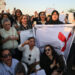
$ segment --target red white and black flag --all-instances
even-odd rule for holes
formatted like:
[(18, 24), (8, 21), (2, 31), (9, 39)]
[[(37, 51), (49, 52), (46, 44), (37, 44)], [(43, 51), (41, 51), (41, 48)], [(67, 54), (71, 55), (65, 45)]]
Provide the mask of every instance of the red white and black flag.
[(72, 34), (74, 34), (73, 29), (74, 25), (72, 24), (61, 24), (59, 25), (36, 25), (34, 29), (34, 35), (37, 41), (37, 45), (39, 48), (43, 48), (45, 45), (49, 44), (53, 46), (57, 52), (57, 53), (65, 55), (64, 56), (66, 60), (68, 56), (68, 55), (70, 51), (70, 50), (73, 40), (74, 36), (73, 38), (74, 35)]

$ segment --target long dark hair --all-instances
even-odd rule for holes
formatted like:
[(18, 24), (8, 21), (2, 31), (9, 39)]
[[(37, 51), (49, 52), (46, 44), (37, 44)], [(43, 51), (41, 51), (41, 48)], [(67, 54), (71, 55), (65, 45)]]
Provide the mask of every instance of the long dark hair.
[(17, 17), (16, 14), (18, 10), (22, 16), (22, 11), (19, 9), (18, 8), (15, 12), (15, 20), (17, 20)]
[[(41, 21), (40, 14), (41, 16), (41, 13), (45, 13), (44, 14), (46, 17), (46, 13), (43, 11), (41, 12), (39, 13), (39, 21)], [(45, 19), (46, 21), (46, 18)]]
[(49, 45), (46, 45), (44, 48), (44, 53), (46, 56), (45, 51), (46, 47), (50, 47), (52, 51), (52, 56), (56, 57), (59, 56), (57, 52), (55, 51), (53, 46)]
[(55, 12), (56, 12), (57, 16), (58, 14), (58, 19), (56, 20), (59, 20), (59, 14), (57, 10), (54, 10), (51, 14), (51, 19), (52, 21), (52, 17)]
[[(64, 23), (59, 20), (59, 12), (56, 10), (54, 10), (51, 15), (50, 24), (62, 24)], [(52, 18), (52, 17), (55, 12), (56, 12), (56, 13), (58, 16), (57, 20), (55, 22)]]
[[(55, 62), (59, 62), (60, 68), (59, 66), (58, 72), (62, 72), (65, 68), (65, 63), (62, 55), (60, 55), (55, 51), (53, 46), (49, 45), (46, 45), (44, 48), (44, 53), (45, 53), (45, 49), (46, 47), (50, 47), (52, 51), (53, 60), (54, 59), (57, 61)], [(45, 54), (45, 57), (47, 58), (49, 57)]]
[(51, 15), (52, 15), (56, 12), (59, 17), (59, 12), (56, 10), (54, 10)]
[(75, 19), (75, 11), (73, 15), (74, 17), (74, 21)]
[(15, 75), (18, 73), (24, 73), (24, 75), (27, 75), (26, 71), (22, 63), (20, 61), (16, 66), (15, 71)]

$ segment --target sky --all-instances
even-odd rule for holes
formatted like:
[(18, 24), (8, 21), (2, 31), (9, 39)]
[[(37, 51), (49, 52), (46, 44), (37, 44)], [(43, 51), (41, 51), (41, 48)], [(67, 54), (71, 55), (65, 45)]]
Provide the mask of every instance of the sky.
[(60, 12), (62, 11), (66, 11), (71, 8), (75, 8), (75, 0), (5, 0), (7, 5), (6, 4), (6, 9), (14, 10), (12, 9), (15, 7), (18, 9), (20, 9), (24, 12), (22, 13), (28, 14), (26, 13), (30, 14), (33, 14), (35, 10), (36, 11), (39, 11), (37, 12), (43, 11), (47, 8), (54, 8)]

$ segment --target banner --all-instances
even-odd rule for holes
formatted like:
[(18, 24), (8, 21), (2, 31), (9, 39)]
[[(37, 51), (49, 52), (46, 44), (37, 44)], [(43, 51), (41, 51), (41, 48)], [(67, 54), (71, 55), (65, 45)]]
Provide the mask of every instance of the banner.
[(37, 43), (35, 44), (40, 48), (42, 49), (40, 49), (42, 53), (44, 51), (42, 50), (45, 45), (49, 44), (53, 46), (57, 52), (57, 53), (62, 54), (64, 55), (67, 60), (68, 55), (70, 51), (70, 47), (71, 47), (74, 36), (73, 38), (73, 26), (75, 25), (71, 24), (61, 24), (59, 25), (36, 25), (34, 29), (34, 36), (36, 40)]
[(54, 10), (56, 9), (52, 8), (46, 8), (46, 13), (47, 17), (49, 14), (50, 16), (53, 11)]
[(20, 36), (20, 42), (21, 44), (25, 42), (24, 41), (28, 40), (29, 37), (33, 37), (33, 31), (34, 30), (31, 29), (27, 30), (21, 31)]
[(34, 28), (29, 30), (21, 31), (20, 36), (21, 43), (25, 43), (23, 42), (26, 41), (29, 37), (33, 37), (34, 36), (36, 40), (36, 46), (38, 46), (39, 47), (41, 52), (42, 52), (45, 50), (43, 49), (45, 45), (49, 44), (53, 46), (58, 54), (63, 54), (66, 60), (70, 51), (71, 46), (74, 38), (74, 34), (73, 29), (74, 25), (72, 24), (61, 24), (59, 25), (35, 25), (35, 27)]
[(66, 15), (64, 14), (60, 14), (59, 16), (59, 20), (63, 22), (64, 24), (65, 22)]

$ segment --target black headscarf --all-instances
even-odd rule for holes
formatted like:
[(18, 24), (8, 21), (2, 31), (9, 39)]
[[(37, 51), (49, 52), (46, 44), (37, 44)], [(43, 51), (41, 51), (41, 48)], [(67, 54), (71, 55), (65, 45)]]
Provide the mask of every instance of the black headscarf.
[[(51, 18), (49, 24), (62, 24), (64, 23), (59, 20), (59, 14), (57, 10), (54, 10), (51, 15)], [(55, 21), (52, 20), (52, 15), (56, 12), (58, 16), (58, 19)]]

